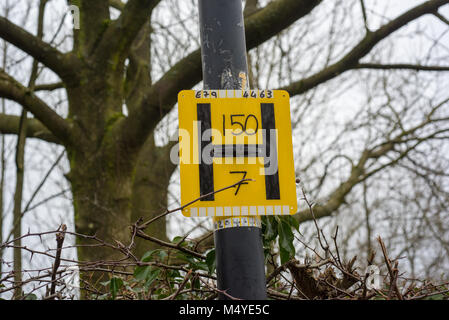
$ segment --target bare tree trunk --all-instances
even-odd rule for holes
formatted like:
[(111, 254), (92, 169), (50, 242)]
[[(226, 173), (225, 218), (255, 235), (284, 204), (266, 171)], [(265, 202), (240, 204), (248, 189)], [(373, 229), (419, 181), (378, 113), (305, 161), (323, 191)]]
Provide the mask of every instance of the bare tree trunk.
[[(160, 214), (167, 208), (168, 188), (170, 178), (176, 166), (171, 163), (169, 158), (170, 150), (173, 144), (171, 143), (164, 147), (156, 147), (154, 140), (154, 135), (150, 135), (139, 154), (134, 176), (132, 194), (132, 212), (131, 223), (135, 223), (140, 218), (148, 220)], [(132, 46), (127, 73), (126, 99), (127, 105), (131, 111), (138, 106), (142, 98), (142, 93), (152, 85), (151, 72), (151, 37), (152, 29), (149, 20), (140, 31)], [(166, 229), (166, 220), (165, 217), (154, 222), (148, 227), (147, 232), (153, 236), (162, 240), (167, 240)], [(136, 242), (135, 254), (140, 258), (146, 251), (160, 248), (158, 244), (138, 238)]]
[(372, 251), (372, 242), (371, 238), (372, 234), (372, 229), (370, 223), (370, 216), (371, 210), (368, 204), (367, 196), (368, 192), (366, 182), (364, 182), (363, 185), (363, 203), (365, 211), (365, 219), (366, 229), (367, 235), (366, 233), (367, 247), (367, 256), (369, 257)]
[[(16, 185), (14, 197), (13, 222), (14, 248), (14, 267), (15, 283), (17, 287), (14, 293), (15, 298), (20, 297), (22, 293), (22, 289), (21, 285), (22, 281), (22, 272), (21, 239), (22, 211), (23, 188), (24, 180), (24, 173), (25, 151), (28, 124), (27, 117), (27, 111), (23, 109), (20, 120), (19, 131), (16, 150)], [(38, 20), (37, 35), (38, 39), (43, 39), (43, 23), (46, 5), (49, 0), (41, 0), (39, 7)], [(38, 71), (39, 63), (35, 58), (33, 61), (28, 87), (31, 93), (33, 93), (36, 81), (38, 77)]]
[[(0, 179), (0, 243), (4, 242), (3, 241), (3, 207), (4, 209), (3, 201), (4, 188), (5, 166), (5, 137), (3, 134), (1, 137), (0, 166), (1, 164)], [(4, 250), (0, 249), (0, 276), (2, 273), (2, 268), (3, 264), (2, 263), (3, 251)], [(6, 100), (2, 99), (2, 113), (5, 113), (5, 101)]]
[[(0, 243), (4, 242), (3, 241), (3, 217), (4, 201), (3, 197), (4, 193), (4, 188), (5, 166), (6, 163), (5, 158), (5, 137), (6, 136), (2, 135), (1, 140), (1, 156), (0, 162), (1, 162), (0, 185)], [(7, 59), (8, 45), (6, 41), (4, 41), (3, 50), (2, 69), (6, 70)], [(0, 249), (0, 276), (2, 273), (2, 268), (3, 264), (2, 263), (3, 251), (4, 250)], [(2, 111), (1, 109), (2, 114), (6, 114), (6, 106), (5, 99), (1, 99), (2, 103)], [(5, 8), (5, 18), (8, 18), (10, 9), (8, 2)]]
[[(138, 162), (136, 168), (136, 173), (133, 186), (132, 203), (133, 212), (132, 213), (132, 222), (136, 222), (140, 217), (146, 221), (164, 212), (167, 208), (168, 190), (170, 179), (176, 167), (170, 160), (170, 150), (173, 145), (172, 142), (163, 147), (159, 147), (155, 146), (153, 134), (149, 139), (140, 153)], [(164, 217), (149, 225), (146, 232), (159, 239), (163, 240), (167, 240), (166, 227), (166, 219)], [(160, 247), (156, 243), (143, 240), (144, 239), (136, 239), (136, 247), (135, 251), (137, 256), (141, 257), (146, 251), (155, 249)]]

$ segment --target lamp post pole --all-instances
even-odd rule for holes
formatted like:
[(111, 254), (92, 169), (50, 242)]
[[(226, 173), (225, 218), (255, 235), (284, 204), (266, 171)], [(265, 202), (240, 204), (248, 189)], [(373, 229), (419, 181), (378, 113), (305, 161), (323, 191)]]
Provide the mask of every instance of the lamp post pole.
[[(242, 5), (242, 0), (199, 0), (199, 13), (201, 44), (203, 79), (204, 90), (214, 90), (249, 89), (244, 23)], [(266, 284), (264, 258), (261, 228), (257, 227), (240, 226), (216, 230), (214, 234), (216, 253), (217, 285), (218, 289), (226, 293), (219, 293), (219, 299), (229, 299), (228, 295), (240, 299), (262, 300), (266, 299)], [(261, 217), (254, 217), (255, 220)]]

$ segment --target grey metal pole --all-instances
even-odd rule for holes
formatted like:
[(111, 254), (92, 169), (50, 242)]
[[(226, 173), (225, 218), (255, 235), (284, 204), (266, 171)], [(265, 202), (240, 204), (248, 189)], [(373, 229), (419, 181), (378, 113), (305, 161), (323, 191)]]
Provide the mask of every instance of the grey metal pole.
[[(202, 60), (204, 89), (248, 89), (248, 72), (242, 4), (242, 0), (199, 0), (199, 12)], [(218, 288), (233, 297), (244, 299), (262, 300), (267, 298), (266, 293), (266, 283), (261, 228), (257, 227), (234, 227), (217, 230), (214, 234), (216, 253), (217, 279)], [(229, 297), (224, 294), (219, 294), (219, 299), (228, 299)]]

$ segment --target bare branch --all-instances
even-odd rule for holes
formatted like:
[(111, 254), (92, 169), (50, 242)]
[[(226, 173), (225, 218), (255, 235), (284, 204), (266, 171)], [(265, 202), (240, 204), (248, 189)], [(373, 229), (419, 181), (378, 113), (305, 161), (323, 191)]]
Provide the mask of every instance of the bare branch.
[(448, 25), (449, 25), (449, 20), (445, 17), (439, 13), (437, 12), (432, 13), (440, 20), (444, 23)]
[(95, 61), (107, 61), (109, 56), (113, 54), (120, 59), (115, 62), (119, 65), (126, 59), (132, 43), (150, 16), (153, 9), (161, 0), (129, 0), (122, 10), (122, 15), (107, 28), (95, 53)]
[(4, 17), (0, 17), (0, 37), (22, 50), (34, 58), (59, 75), (60, 78), (70, 83), (74, 82), (77, 78), (76, 71), (75, 71), (79, 61), (76, 59), (71, 59), (71, 55), (67, 55), (62, 53), (55, 48), (25, 30), (14, 24)]
[(365, 5), (364, 0), (360, 0), (361, 7), (364, 21), (365, 28), (367, 33), (371, 32), (370, 31), (368, 25), (368, 23), (366, 9)]
[(64, 83), (62, 82), (55, 82), (57, 83), (52, 83), (36, 85), (34, 88), (34, 92), (43, 91), (51, 91), (64, 88)]
[(441, 66), (431, 65), (429, 66), (413, 64), (398, 64), (400, 63), (393, 64), (371, 63), (359, 63), (353, 68), (356, 69), (370, 69), (389, 70), (402, 69), (406, 70), (423, 71), (449, 71), (449, 66)]
[(121, 11), (122, 10), (123, 10), (125, 6), (125, 2), (124, 4), (121, 0), (109, 0), (109, 2), (110, 6), (116, 9)]
[[(36, 138), (44, 141), (53, 143), (57, 144), (61, 144), (61, 141), (57, 138), (37, 119), (32, 118), (27, 120), (28, 122), (26, 136), (27, 134), (27, 138)], [(4, 114), (0, 114), (0, 133), (5, 134), (11, 134), (18, 135), (19, 131), (19, 127), (20, 117), (11, 115)]]
[(290, 96), (301, 94), (349, 70), (356, 68), (361, 58), (365, 56), (381, 41), (400, 28), (426, 14), (433, 14), (439, 8), (449, 3), (449, 0), (431, 0), (413, 8), (373, 32), (368, 33), (359, 43), (340, 60), (317, 73), (311, 76), (295, 82), (281, 89), (290, 92)]
[[(447, 99), (436, 105), (429, 113), (423, 122), (407, 130), (404, 130), (395, 136), (389, 139), (363, 151), (357, 163), (352, 165), (351, 172), (348, 178), (339, 185), (331, 194), (325, 204), (321, 205), (316, 205), (313, 209), (314, 214), (311, 214), (309, 209), (300, 211), (296, 218), (301, 222), (324, 217), (329, 216), (345, 203), (345, 198), (355, 186), (384, 169), (396, 163), (405, 157), (410, 152), (415, 149), (423, 142), (436, 137), (439, 133), (447, 131), (449, 129), (440, 129), (423, 137), (416, 136), (417, 132), (430, 124), (439, 120), (431, 118), (435, 112), (441, 108), (447, 105), (448, 99)], [(381, 165), (377, 168), (370, 171), (366, 171), (366, 167), (369, 160), (376, 160), (395, 150), (395, 146), (413, 141), (415, 142), (403, 152), (399, 153), (391, 162)]]
[(56, 254), (55, 261), (53, 267), (51, 279), (51, 285), (50, 294), (47, 298), (50, 300), (53, 300), (55, 296), (56, 284), (57, 280), (56, 278), (58, 269), (60, 265), (61, 259), (61, 252), (65, 237), (65, 232), (67, 228), (65, 224), (64, 224), (60, 227), (61, 231), (60, 232), (56, 234), (57, 249)]
[[(20, 104), (30, 112), (48, 128), (60, 141), (67, 145), (71, 145), (76, 146), (79, 142), (74, 136), (76, 131), (75, 127), (71, 127), (68, 122), (61, 117), (54, 111), (43, 101), (32, 93), (30, 90), (23, 86), (13, 78), (0, 69), (0, 96), (14, 101)], [(80, 138), (81, 134), (77, 136)]]

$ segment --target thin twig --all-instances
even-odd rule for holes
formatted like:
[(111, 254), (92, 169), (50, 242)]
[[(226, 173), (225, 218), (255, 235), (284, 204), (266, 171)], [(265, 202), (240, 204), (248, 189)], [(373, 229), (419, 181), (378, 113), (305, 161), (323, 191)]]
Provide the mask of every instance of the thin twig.
[(140, 229), (145, 229), (149, 225), (155, 221), (167, 215), (177, 211), (181, 211), (187, 207), (209, 196), (226, 190), (234, 187), (248, 181), (255, 181), (252, 179), (243, 179), (233, 184), (223, 188), (206, 194), (201, 196), (196, 199), (191, 201), (184, 205), (174, 209), (170, 210), (168, 210), (164, 213), (153, 218), (146, 222), (142, 224), (137, 226), (139, 230)]
[(397, 285), (397, 281), (398, 271), (396, 267), (397, 263), (395, 264), (395, 268), (392, 267), (390, 259), (388, 257), (387, 251), (385, 245), (382, 240), (380, 236), (379, 235), (378, 240), (378, 241), (381, 247), (384, 257), (385, 261), (390, 277), (390, 291), (389, 295), (390, 297), (391, 290), (395, 290), (396, 293), (399, 300), (403, 300), (403, 297)]
[(61, 252), (65, 237), (65, 232), (67, 228), (65, 224), (64, 223), (61, 227), (61, 231), (57, 235), (56, 233), (57, 250), (56, 254), (55, 261), (53, 268), (51, 280), (51, 285), (50, 294), (47, 298), (50, 300), (53, 300), (55, 296), (56, 284), (56, 277), (57, 271), (61, 261)]

